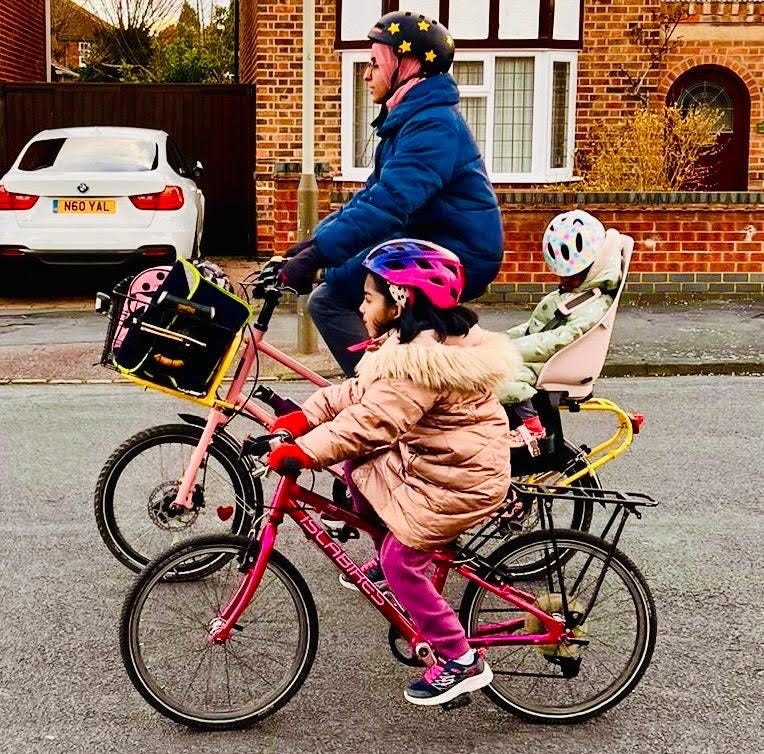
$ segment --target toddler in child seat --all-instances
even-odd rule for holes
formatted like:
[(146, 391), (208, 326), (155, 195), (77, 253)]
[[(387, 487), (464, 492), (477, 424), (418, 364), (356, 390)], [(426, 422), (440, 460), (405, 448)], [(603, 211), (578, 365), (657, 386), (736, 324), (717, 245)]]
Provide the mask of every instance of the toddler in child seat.
[(559, 288), (545, 296), (535, 308), (529, 320), (506, 331), (513, 350), (518, 349), (523, 361), (522, 368), (513, 380), (502, 384), (496, 393), (503, 404), (512, 404), (512, 409), (522, 424), (510, 434), (513, 447), (528, 445), (533, 455), (538, 453), (537, 440), (545, 437), (545, 430), (532, 403), (536, 381), (546, 361), (557, 351), (576, 340), (598, 323), (609, 309), (619, 285), (621, 270), (620, 251), (605, 244), (606, 232), (601, 222), (590, 214), (579, 209), (556, 215), (548, 225), (543, 236), (543, 255), (548, 266), (559, 278)]
[(379, 518), (388, 533), (374, 542), (378, 555), (361, 569), (380, 588), (389, 588), (433, 649), (439, 660), (405, 690), (405, 699), (416, 705), (437, 705), (489, 684), (494, 676), (480, 654), (471, 649), (456, 614), (426, 575), (435, 551), (501, 506), (510, 482), (509, 422), (494, 392), (498, 385), (513, 378), (521, 362), (513, 349), (505, 348), (505, 335), (481, 330), (475, 312), (458, 305), (465, 278), (458, 256), (433, 243), (406, 238), (383, 243), (370, 252), (364, 263), (367, 273), (360, 311), (370, 338), (354, 379), (318, 390), (305, 401), (302, 410), (277, 418), (271, 430), (286, 429), (295, 441), (278, 445), (269, 455), (269, 466), (284, 471), (286, 463), (309, 468), (324, 468), (343, 461), (354, 510), (365, 518)]

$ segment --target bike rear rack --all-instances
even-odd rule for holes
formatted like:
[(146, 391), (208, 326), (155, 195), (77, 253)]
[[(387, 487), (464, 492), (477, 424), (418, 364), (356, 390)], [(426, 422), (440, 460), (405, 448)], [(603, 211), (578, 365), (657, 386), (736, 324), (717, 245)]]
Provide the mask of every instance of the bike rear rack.
[(553, 540), (555, 532), (553, 506), (554, 500), (581, 501), (600, 504), (604, 508), (614, 506), (608, 520), (598, 536), (609, 544), (611, 552), (615, 550), (629, 516), (642, 517), (641, 508), (658, 506), (658, 502), (645, 493), (610, 490), (595, 488), (524, 483), (513, 481), (505, 503), (487, 519), (465, 535), (457, 542), (457, 560), (483, 561), (485, 556), (501, 544), (522, 531), (522, 526), (511, 513), (520, 502), (526, 517), (535, 506), (538, 512), (540, 529), (549, 530)]

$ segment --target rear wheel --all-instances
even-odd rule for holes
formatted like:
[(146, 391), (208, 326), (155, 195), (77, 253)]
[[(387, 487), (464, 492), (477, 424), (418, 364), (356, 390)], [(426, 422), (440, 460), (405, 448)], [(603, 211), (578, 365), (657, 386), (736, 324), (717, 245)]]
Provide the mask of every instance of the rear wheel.
[[(101, 537), (114, 556), (132, 571), (139, 572), (151, 560), (170, 547), (194, 535), (229, 532), (236, 535), (248, 533), (264, 508), (261, 481), (253, 478), (247, 466), (224, 440), (215, 437), (200, 468), (192, 494), (193, 509), (176, 509), (173, 503), (192, 454), (200, 440), (204, 428), (186, 424), (171, 424), (154, 427), (138, 433), (119, 446), (107, 461), (98, 478), (94, 499), (94, 511)], [(203, 572), (198, 568), (189, 574)]]
[[(180, 544), (155, 561), (138, 579), (124, 602), (120, 627), (120, 649), (131, 682), (150, 705), (168, 718), (190, 727), (214, 730), (246, 728), (280, 709), (298, 691), (310, 671), (316, 653), (318, 634), (318, 618), (312, 595), (297, 569), (277, 551), (272, 553), (258, 589), (227, 640), (217, 645), (209, 642), (210, 633), (216, 628), (222, 610), (233, 598), (244, 577), (239, 568), (250, 542), (247, 537), (220, 536), (200, 537)], [(178, 580), (178, 575), (194, 570), (196, 561), (222, 563), (214, 572), (193, 581)]]
[[(479, 575), (494, 583), (510, 584), (520, 580), (519, 589), (534, 596), (537, 607), (564, 620), (571, 640), (557, 645), (508, 644), (490, 647), (488, 658), (495, 681), (483, 691), (501, 707), (529, 721), (548, 723), (577, 723), (597, 715), (616, 705), (636, 686), (650, 663), (656, 639), (657, 621), (652, 594), (637, 567), (620, 550), (610, 551), (610, 544), (589, 534), (570, 530), (555, 531), (556, 552), (549, 531), (530, 532), (503, 545), (488, 557), (484, 569)], [(460, 608), (460, 618), (469, 638), (498, 623), (516, 620), (514, 634), (543, 634), (539, 619), (471, 581), (465, 591)], [(528, 579), (528, 565), (545, 562), (548, 566), (533, 579)]]

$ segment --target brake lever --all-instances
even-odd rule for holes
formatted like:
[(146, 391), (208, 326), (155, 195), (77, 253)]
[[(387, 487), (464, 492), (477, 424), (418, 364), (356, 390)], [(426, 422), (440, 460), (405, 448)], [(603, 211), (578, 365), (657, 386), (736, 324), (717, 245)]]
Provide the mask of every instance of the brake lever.
[(288, 442), (293, 439), (290, 433), (285, 430), (278, 430), (276, 433), (258, 436), (258, 437), (249, 436), (243, 441), (239, 457), (252, 456), (260, 457), (267, 454), (275, 447), (274, 443)]

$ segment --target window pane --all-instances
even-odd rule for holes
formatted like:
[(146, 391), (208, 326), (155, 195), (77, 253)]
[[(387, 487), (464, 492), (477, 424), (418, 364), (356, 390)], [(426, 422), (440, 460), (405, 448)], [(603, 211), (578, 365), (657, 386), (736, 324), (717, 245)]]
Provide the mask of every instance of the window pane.
[(486, 118), (487, 108), (486, 99), (483, 97), (462, 97), (460, 103), (462, 113), (475, 138), (477, 144), (481, 154), (485, 153)]
[(353, 167), (372, 167), (374, 151), (379, 140), (370, 124), (378, 113), (377, 107), (373, 102), (363, 79), (367, 63), (354, 63), (354, 101), (353, 126), (354, 130), (353, 149)]
[(534, 65), (534, 58), (496, 58), (496, 72), (493, 139), (494, 148), (493, 171), (498, 172), (510, 172), (517, 173), (530, 172), (532, 168)]
[(568, 117), (569, 103), (568, 98), (569, 86), (570, 64), (566, 62), (553, 62), (552, 86), (551, 143), (551, 168), (562, 168), (567, 166), (567, 159), (568, 145), (567, 141), (568, 129)]
[(721, 112), (721, 122), (719, 126), (721, 133), (733, 133), (733, 104), (729, 95), (723, 87), (711, 82), (704, 81), (693, 85), (682, 93), (679, 102), (679, 106), (683, 115), (694, 109), (702, 107), (707, 107)]
[(452, 69), (452, 74), (458, 85), (483, 85), (483, 61), (470, 61), (468, 62), (454, 62)]
[(134, 141), (126, 139), (99, 137), (83, 137), (79, 138), (48, 139), (32, 142), (19, 163), (19, 169), (27, 171), (50, 169), (57, 171), (129, 172), (134, 171), (149, 171), (157, 169), (158, 153), (158, 145), (151, 141)]

